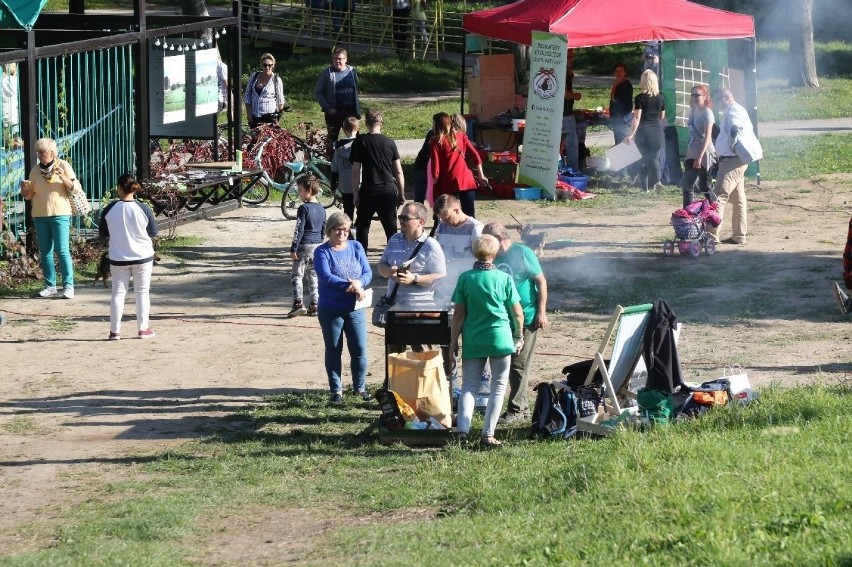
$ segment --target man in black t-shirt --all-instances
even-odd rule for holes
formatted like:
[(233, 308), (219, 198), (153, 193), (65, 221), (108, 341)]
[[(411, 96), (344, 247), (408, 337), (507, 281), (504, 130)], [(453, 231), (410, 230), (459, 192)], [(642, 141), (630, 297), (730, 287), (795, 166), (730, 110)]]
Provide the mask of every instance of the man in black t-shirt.
[(404, 177), (399, 154), (395, 142), (380, 133), (383, 122), (381, 112), (371, 108), (366, 112), (365, 121), (369, 132), (358, 136), (353, 143), (350, 158), (352, 165), (352, 181), (356, 218), (354, 224), (357, 241), (361, 243), (365, 250), (368, 250), (369, 231), (373, 215), (377, 213), (388, 240), (397, 230), (396, 208), (404, 202)]

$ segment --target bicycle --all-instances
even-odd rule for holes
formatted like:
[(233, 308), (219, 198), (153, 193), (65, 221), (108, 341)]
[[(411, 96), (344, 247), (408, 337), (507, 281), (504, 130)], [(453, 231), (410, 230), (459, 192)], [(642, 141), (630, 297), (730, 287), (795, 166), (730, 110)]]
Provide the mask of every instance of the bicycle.
[[(297, 181), (306, 175), (312, 174), (318, 178), (321, 190), (317, 197), (322, 206), (326, 209), (340, 205), (343, 199), (338, 190), (332, 189), (330, 180), (323, 170), (330, 170), (331, 163), (323, 157), (312, 157), (311, 149), (303, 140), (296, 138), (300, 149), (297, 153), (297, 161), (283, 163), (281, 171), (284, 176), (284, 182), (276, 182), (264, 171), (262, 179), (263, 189), (268, 197), (270, 186), (282, 192), (282, 197), (280, 206), (282, 214), (286, 219), (291, 220), (296, 218), (298, 208), (301, 202), (298, 196)], [(262, 152), (262, 147), (258, 153)]]

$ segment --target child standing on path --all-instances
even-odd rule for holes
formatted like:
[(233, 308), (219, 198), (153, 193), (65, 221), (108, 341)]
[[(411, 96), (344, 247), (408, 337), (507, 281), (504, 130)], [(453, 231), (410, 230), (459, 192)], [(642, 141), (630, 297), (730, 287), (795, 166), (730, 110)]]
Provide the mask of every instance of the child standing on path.
[[(326, 222), (326, 211), (316, 198), (321, 189), (319, 181), (314, 175), (307, 175), (300, 178), (297, 183), (299, 197), (304, 203), (298, 208), (296, 223), (290, 254), (293, 261), (291, 280), (293, 299), (293, 306), (287, 317), (291, 318), (306, 314), (314, 316), (317, 314), (318, 292), (318, 281), (313, 262), (314, 253), (317, 247), (322, 243)], [(310, 304), (308, 309), (304, 308), (303, 297), (303, 279), (306, 274), (308, 278), (308, 290), (310, 294)]]
[[(331, 163), (331, 167), (333, 187), (339, 190), (341, 194), (343, 211), (350, 219), (354, 218), (355, 209), (352, 179), (352, 164), (349, 160), (352, 146), (360, 126), (359, 118), (349, 117), (344, 122), (342, 128), (345, 137), (334, 143), (334, 153)], [(354, 231), (350, 231), (349, 238), (354, 240)]]
[(159, 234), (153, 212), (148, 205), (135, 200), (135, 193), (141, 188), (138, 182), (129, 174), (125, 174), (118, 178), (117, 188), (119, 200), (112, 202), (103, 209), (99, 232), (101, 237), (109, 240), (108, 255), (112, 280), (112, 296), (110, 306), (110, 327), (109, 340), (120, 340), (120, 329), (124, 308), (125, 298), (132, 275), (134, 287), (138, 336), (141, 340), (154, 337), (155, 333), (149, 326), (150, 297), (149, 292), (154, 256), (152, 238)]

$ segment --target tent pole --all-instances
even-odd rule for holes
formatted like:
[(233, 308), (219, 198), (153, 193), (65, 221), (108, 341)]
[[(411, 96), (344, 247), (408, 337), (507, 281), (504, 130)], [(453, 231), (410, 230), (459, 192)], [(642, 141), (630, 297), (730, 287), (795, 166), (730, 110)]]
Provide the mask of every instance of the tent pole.
[[(751, 44), (751, 92), (753, 100), (753, 123), (755, 131), (756, 137), (758, 133), (758, 113), (757, 96), (756, 92), (757, 88), (757, 58), (756, 37), (751, 37), (749, 40)], [(760, 161), (756, 161), (756, 175), (758, 188), (760, 188), (761, 177), (760, 168)]]
[(460, 110), (460, 114), (464, 114), (465, 83), (466, 55), (466, 43), (467, 33), (465, 32), (463, 36), (462, 46), (461, 71), (461, 83)]

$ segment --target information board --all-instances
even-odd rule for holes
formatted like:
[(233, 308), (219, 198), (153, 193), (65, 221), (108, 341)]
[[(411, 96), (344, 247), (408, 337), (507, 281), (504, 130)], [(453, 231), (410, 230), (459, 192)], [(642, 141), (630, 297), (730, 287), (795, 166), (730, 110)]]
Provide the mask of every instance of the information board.
[[(175, 45), (175, 51), (164, 50), (162, 45), (157, 46), (152, 42), (148, 42), (149, 54), (149, 128), (151, 137), (216, 139), (216, 113), (197, 116), (195, 111), (196, 107), (197, 76), (196, 69), (196, 50), (192, 50), (191, 45), (199, 43), (198, 39), (191, 40), (166, 38), (168, 45)], [(182, 120), (164, 123), (165, 94), (167, 90), (167, 85), (164, 61), (164, 57), (174, 57), (180, 54), (184, 55), (185, 65), (184, 81), (185, 95), (185, 112)], [(181, 53), (177, 51), (178, 44), (185, 48)]]

